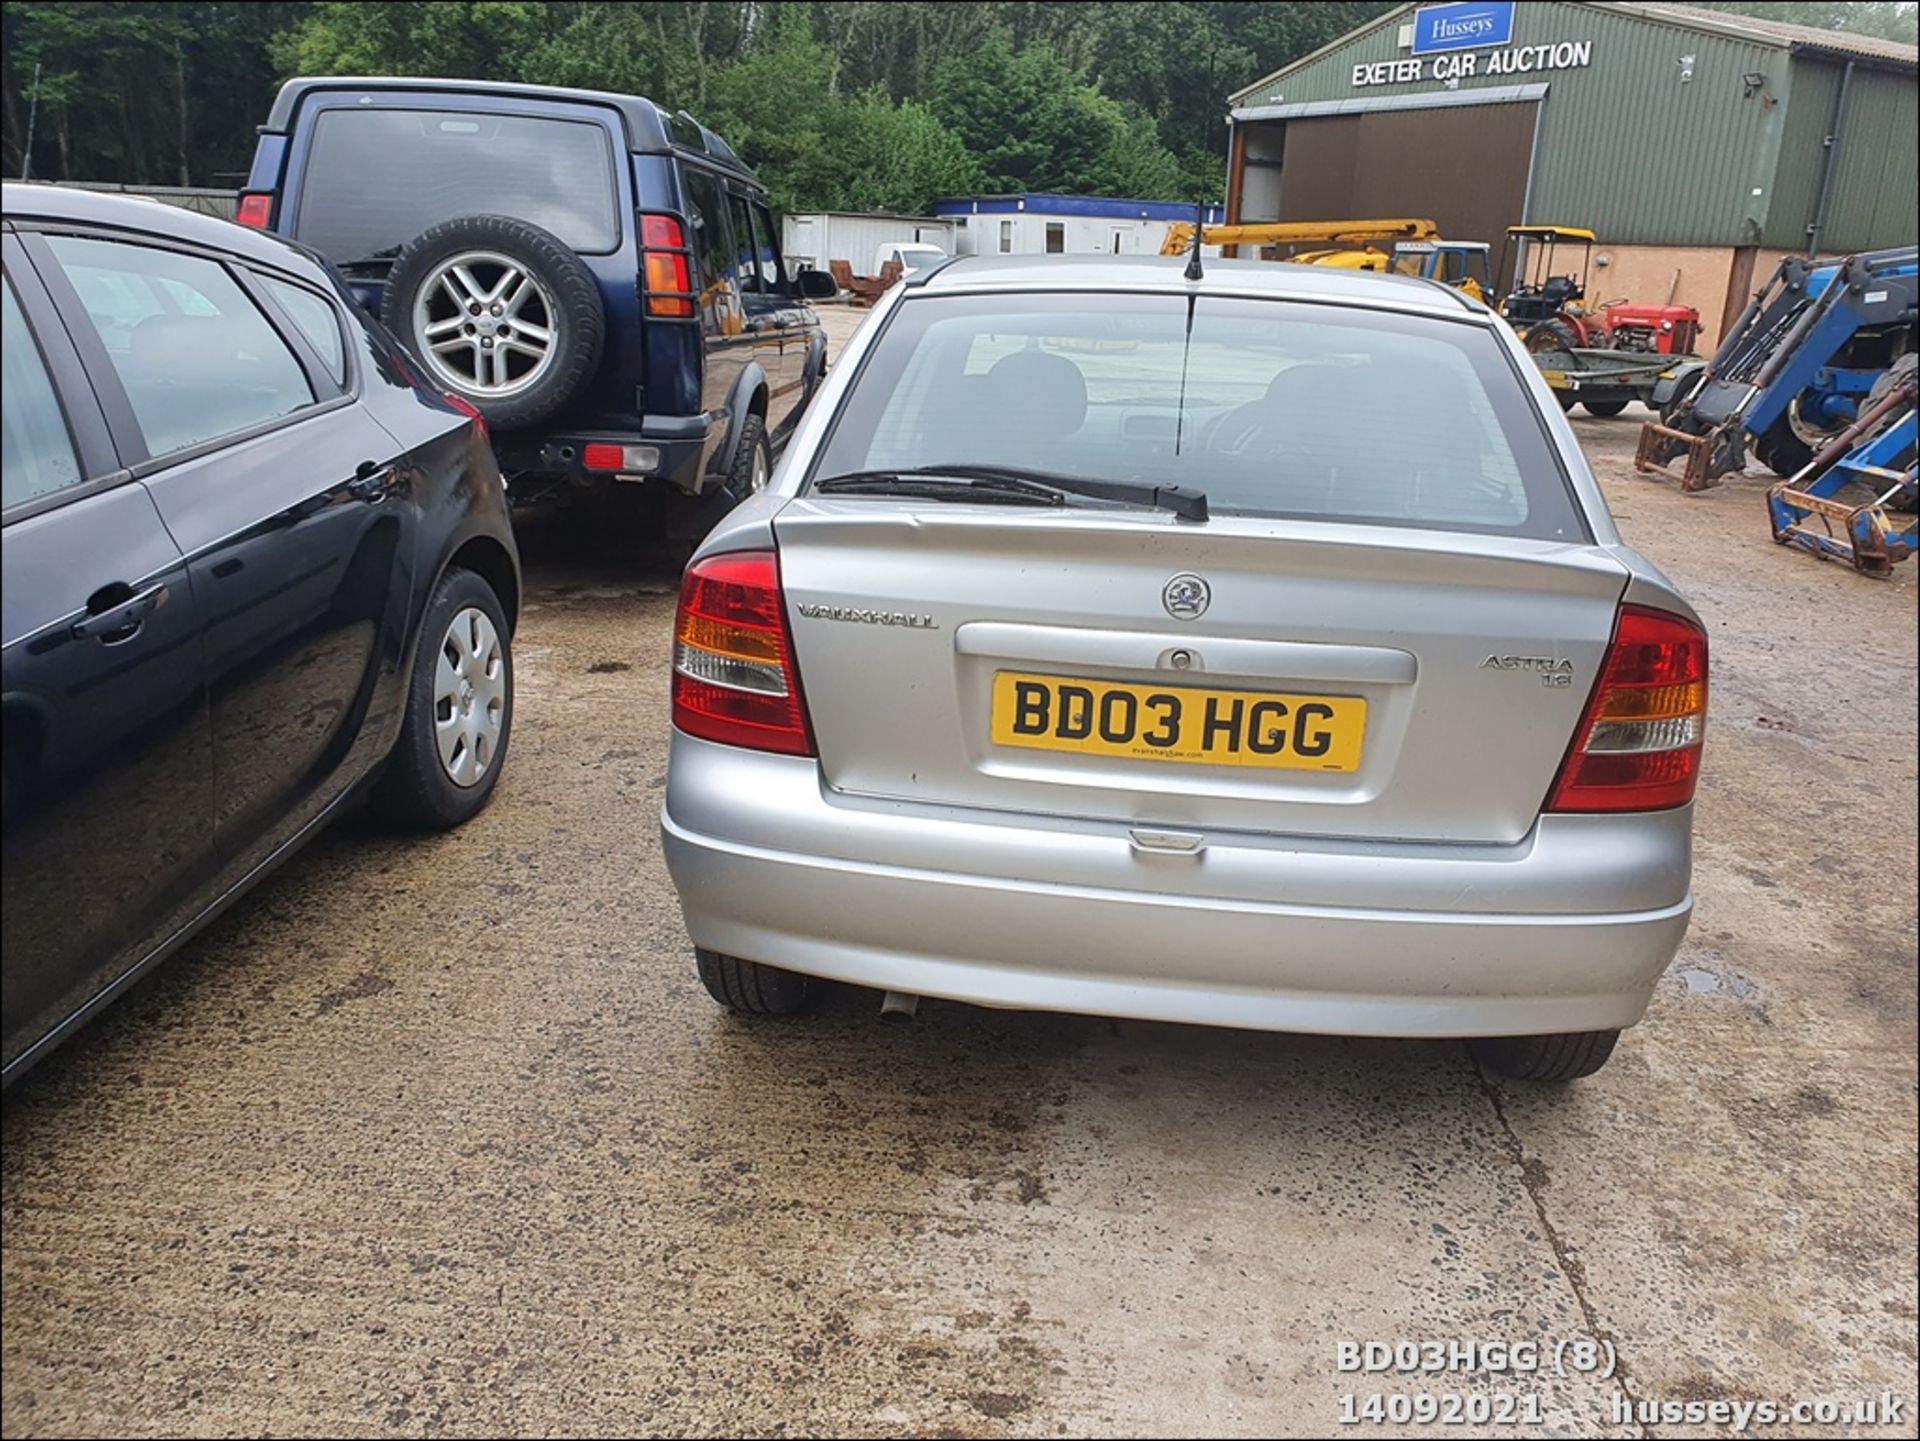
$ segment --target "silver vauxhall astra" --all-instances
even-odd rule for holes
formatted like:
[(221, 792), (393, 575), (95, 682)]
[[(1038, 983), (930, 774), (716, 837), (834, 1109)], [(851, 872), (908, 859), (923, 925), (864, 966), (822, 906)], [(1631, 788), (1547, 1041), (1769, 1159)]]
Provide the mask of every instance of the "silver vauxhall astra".
[(704, 982), (721, 1004), (748, 1014), (801, 1010), (828, 980), (978, 1004), (1288, 1031), (1472, 1039), (1483, 1063), (1514, 1076), (1563, 1081), (1598, 1070), (1676, 952), (1690, 916), (1690, 832), (1707, 693), (1707, 638), (1689, 605), (1651, 564), (1623, 544), (1569, 428), (1515, 336), (1483, 305), (1424, 281), (1259, 262), (1212, 262), (1190, 280), (1179, 261), (976, 257), (920, 273), (888, 293), (813, 400), (768, 488), (715, 529), (686, 569), (677, 621), (664, 845)]

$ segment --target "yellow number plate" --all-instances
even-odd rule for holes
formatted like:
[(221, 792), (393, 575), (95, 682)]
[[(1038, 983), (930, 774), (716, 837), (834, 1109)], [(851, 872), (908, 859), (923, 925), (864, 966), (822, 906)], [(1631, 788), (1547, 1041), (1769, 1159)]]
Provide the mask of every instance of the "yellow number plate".
[(1367, 703), (1358, 698), (1140, 685), (1002, 671), (994, 676), (990, 738), (999, 745), (1151, 760), (1344, 772), (1359, 767)]

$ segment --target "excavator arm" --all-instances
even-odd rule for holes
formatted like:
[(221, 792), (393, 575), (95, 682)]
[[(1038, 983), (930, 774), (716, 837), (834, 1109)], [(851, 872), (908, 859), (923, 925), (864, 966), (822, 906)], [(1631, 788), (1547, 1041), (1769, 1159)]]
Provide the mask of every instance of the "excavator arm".
[[(1289, 245), (1312, 244), (1339, 247), (1405, 239), (1437, 239), (1441, 233), (1435, 221), (1422, 218), (1396, 218), (1340, 221), (1270, 222), (1205, 227), (1201, 243), (1209, 245)], [(1177, 255), (1186, 253), (1193, 245), (1194, 227), (1191, 222), (1175, 222), (1170, 225), (1160, 254)]]

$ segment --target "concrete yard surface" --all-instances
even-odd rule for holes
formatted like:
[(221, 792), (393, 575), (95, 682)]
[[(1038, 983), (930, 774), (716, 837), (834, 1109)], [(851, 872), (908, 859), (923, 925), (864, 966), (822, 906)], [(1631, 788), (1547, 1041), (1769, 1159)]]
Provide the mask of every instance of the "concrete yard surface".
[[(1879, 583), (1771, 544), (1757, 476), (1694, 497), (1630, 471), (1639, 409), (1613, 421), (1575, 419), (1626, 534), (1685, 588), (1711, 631), (1714, 684), (1690, 938), (1647, 1016), (1596, 1078), (1555, 1090), (1487, 1078), (1458, 1044), (1303, 1038), (924, 1004), (914, 1025), (882, 1026), (872, 993), (843, 992), (818, 1016), (753, 1024), (722, 1013), (700, 987), (658, 846), (675, 571), (623, 555), (561, 516), (530, 521), (513, 749), (494, 805), (460, 833), (396, 838), (362, 817), (340, 824), (12, 1090), (4, 1114), (4, 1430), (6, 1434), (838, 1434), (915, 1436), (1485, 1434), (1489, 1425), (1339, 1424), (1370, 1395), (1491, 1398), (1521, 1421), (1504, 1434), (1727, 1435), (1731, 1426), (1640, 1423), (1635, 1402), (1852, 1400), (1916, 1396), (1915, 572)], [(1341, 1341), (1534, 1343), (1539, 1369), (1381, 1375), (1338, 1370)], [(1811, 1422), (1760, 1434), (1841, 1434)]]

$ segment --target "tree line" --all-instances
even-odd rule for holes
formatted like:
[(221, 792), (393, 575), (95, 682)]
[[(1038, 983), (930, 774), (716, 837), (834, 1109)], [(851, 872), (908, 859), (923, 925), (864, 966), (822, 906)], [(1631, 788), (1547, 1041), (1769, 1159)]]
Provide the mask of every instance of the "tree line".
[[(295, 74), (425, 74), (588, 87), (647, 95), (714, 127), (761, 173), (782, 208), (921, 211), (938, 195), (1029, 190), (1183, 199), (1219, 198), (1224, 178), (1226, 95), (1392, 7), (1389, 0), (1334, 0), (1297, 4), (1239, 0), (925, 0), (914, 4), (855, 0), (433, 0), (136, 0), (53, 3), (11, 0), (0, 12), (4, 112), (0, 143), (7, 176), (236, 187), (277, 84)], [(1717, 6), (1913, 39), (1912, 0), (1752, 0)]]

